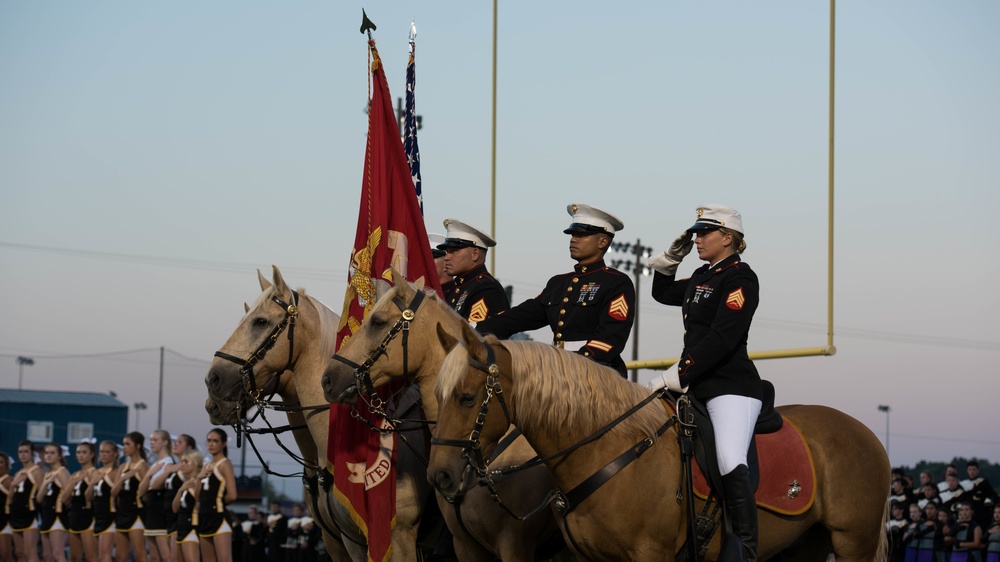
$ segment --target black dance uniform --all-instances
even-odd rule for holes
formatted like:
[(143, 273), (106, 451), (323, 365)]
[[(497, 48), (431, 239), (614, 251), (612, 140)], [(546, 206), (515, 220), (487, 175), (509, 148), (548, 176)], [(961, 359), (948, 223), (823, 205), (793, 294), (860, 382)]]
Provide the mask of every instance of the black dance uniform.
[(216, 465), (210, 474), (202, 479), (198, 501), (199, 524), (198, 529), (199, 536), (206, 537), (233, 532), (227, 520), (224, 502), (225, 492), (225, 481)]
[(9, 526), (9, 516), (7, 512), (7, 502), (9, 497), (10, 491), (7, 485), (2, 481), (0, 481), (0, 506), (3, 506), (0, 509), (0, 534), (10, 534), (11, 530)]
[[(164, 489), (149, 489), (144, 499), (143, 520), (145, 536), (165, 536), (169, 527), (167, 516), (167, 512), (173, 513), (170, 505), (164, 511)], [(149, 469), (153, 474), (150, 480), (168, 464), (172, 464), (174, 460), (170, 457), (165, 457), (156, 461)]]
[(198, 524), (197, 499), (191, 492), (191, 490), (185, 490), (180, 497), (180, 507), (176, 515), (176, 520), (174, 525), (175, 537), (175, 541), (179, 544), (186, 542), (198, 542)]
[(173, 501), (179, 489), (185, 481), (183, 477), (179, 472), (175, 472), (167, 477), (163, 485), (163, 503), (167, 526), (167, 535), (174, 534), (178, 515), (172, 510)]
[(62, 488), (58, 481), (53, 478), (45, 485), (45, 493), (41, 504), (39, 510), (41, 517), (40, 533), (46, 534), (54, 530), (65, 530), (69, 529), (68, 515), (64, 510), (59, 498)]
[(36, 471), (28, 471), (26, 479), (13, 488), (8, 495), (7, 510), (11, 527), (14, 532), (19, 532), (37, 527), (37, 514), (34, 500), (36, 483), (35, 478)]
[[(137, 493), (140, 481), (139, 477), (135, 475), (123, 482), (116, 501), (117, 514), (115, 522), (117, 531), (126, 533), (135, 529), (144, 529), (143, 524), (139, 516), (142, 511), (143, 507), (142, 499), (138, 497)], [(120, 471), (123, 473), (131, 469), (131, 463), (127, 463)]]
[(94, 523), (94, 512), (90, 502), (87, 501), (85, 494), (89, 486), (86, 476), (75, 484), (72, 490), (69, 501), (68, 509), (69, 529), (72, 534), (79, 534), (93, 529)]
[(100, 535), (107, 532), (112, 532), (115, 530), (116, 510), (112, 497), (112, 485), (109, 479), (109, 474), (105, 474), (99, 481), (94, 489), (92, 503), (94, 518), (93, 530), (95, 535)]

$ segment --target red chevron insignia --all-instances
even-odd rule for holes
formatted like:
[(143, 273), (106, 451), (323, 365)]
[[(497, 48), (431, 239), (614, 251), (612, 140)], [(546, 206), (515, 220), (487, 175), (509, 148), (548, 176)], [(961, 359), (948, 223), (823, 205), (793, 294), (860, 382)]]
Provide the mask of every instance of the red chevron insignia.
[(617, 320), (623, 321), (628, 318), (629, 308), (627, 301), (624, 294), (622, 294), (611, 302), (608, 312), (609, 316)]
[(731, 292), (728, 296), (726, 300), (726, 306), (733, 310), (741, 310), (745, 302), (745, 298), (741, 287), (736, 290)]

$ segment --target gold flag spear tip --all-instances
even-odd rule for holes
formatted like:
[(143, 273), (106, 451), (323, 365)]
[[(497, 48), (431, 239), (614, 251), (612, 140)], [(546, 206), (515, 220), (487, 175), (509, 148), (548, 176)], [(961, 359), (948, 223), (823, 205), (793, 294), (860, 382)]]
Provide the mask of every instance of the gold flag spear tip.
[(363, 18), (362, 23), (359, 31), (363, 34), (370, 30), (376, 30), (377, 28), (375, 24), (370, 20), (363, 9)]
[(414, 42), (417, 34), (416, 25), (415, 27), (415, 22), (411, 21), (411, 25), (409, 35), (409, 40), (410, 42)]

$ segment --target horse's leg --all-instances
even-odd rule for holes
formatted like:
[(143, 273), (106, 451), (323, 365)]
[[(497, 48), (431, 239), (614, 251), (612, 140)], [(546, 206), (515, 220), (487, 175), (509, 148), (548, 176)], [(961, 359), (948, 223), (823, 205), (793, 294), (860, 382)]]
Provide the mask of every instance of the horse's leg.
[[(417, 539), (423, 503), (426, 499), (426, 494), (421, 492), (420, 488), (421, 484), (414, 473), (406, 467), (404, 463), (400, 462), (397, 466), (396, 497), (396, 523), (392, 531), (393, 561), (410, 562), (418, 560), (417, 553)], [(397, 463), (401, 460), (397, 456)], [(426, 478), (424, 482), (426, 489)]]
[(332, 562), (352, 562), (352, 558), (345, 547), (343, 541), (338, 537), (333, 537), (324, 533), (322, 539), (327, 554)]

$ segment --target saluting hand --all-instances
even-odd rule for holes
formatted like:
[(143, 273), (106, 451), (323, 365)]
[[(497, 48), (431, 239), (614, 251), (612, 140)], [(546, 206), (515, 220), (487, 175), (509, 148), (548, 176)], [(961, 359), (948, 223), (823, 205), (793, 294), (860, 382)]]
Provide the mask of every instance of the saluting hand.
[(686, 255), (692, 250), (693, 246), (692, 233), (686, 231), (676, 238), (669, 248), (649, 260), (648, 265), (655, 270), (666, 275), (675, 275), (678, 266)]

